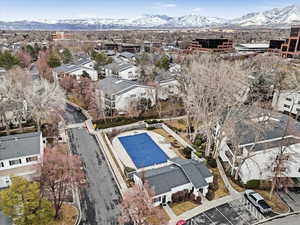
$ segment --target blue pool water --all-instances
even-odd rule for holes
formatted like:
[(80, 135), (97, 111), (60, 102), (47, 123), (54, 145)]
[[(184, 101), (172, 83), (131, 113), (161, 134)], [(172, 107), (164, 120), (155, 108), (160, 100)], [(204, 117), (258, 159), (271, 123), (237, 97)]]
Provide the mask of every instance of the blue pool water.
[(118, 138), (126, 151), (131, 158), (137, 168), (141, 168), (150, 166), (166, 162), (169, 158), (164, 152), (152, 139), (147, 133), (140, 133), (142, 134), (138, 134), (129, 136), (120, 137)]

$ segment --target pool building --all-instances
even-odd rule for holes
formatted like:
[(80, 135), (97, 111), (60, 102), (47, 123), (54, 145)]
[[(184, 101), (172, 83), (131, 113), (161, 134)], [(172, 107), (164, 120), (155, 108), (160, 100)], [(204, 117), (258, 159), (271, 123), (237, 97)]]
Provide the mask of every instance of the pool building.
[(173, 158), (168, 161), (168, 165), (159, 168), (151, 169), (139, 172), (134, 175), (134, 179), (135, 183), (142, 185), (143, 182), (147, 181), (149, 185), (154, 191), (155, 195), (153, 199), (154, 201), (154, 206), (163, 205), (172, 202), (172, 195), (180, 191), (186, 190), (193, 194), (197, 197), (203, 195), (203, 196), (207, 195), (209, 183), (213, 183), (213, 176), (204, 163), (193, 160), (188, 160), (177, 158)]

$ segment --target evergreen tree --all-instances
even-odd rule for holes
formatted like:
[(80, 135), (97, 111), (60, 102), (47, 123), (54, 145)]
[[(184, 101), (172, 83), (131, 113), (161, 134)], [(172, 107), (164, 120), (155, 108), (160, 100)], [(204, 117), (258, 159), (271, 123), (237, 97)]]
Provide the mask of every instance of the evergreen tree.
[(0, 51), (0, 67), (2, 67), (8, 70), (12, 68), (14, 66), (19, 64), (20, 62), (18, 58), (10, 52), (8, 51), (6, 51), (2, 53)]
[(69, 49), (65, 48), (62, 53), (61, 55), (63, 63), (66, 64), (70, 63), (72, 59), (72, 55)]
[(1, 192), (0, 193), (0, 208), (5, 215), (11, 217), (15, 225), (48, 225), (52, 219), (54, 215), (54, 210), (52, 204), (48, 201), (42, 198), (40, 192), (40, 187), (39, 183), (35, 182), (29, 182), (21, 177), (12, 177), (12, 185), (7, 189)]
[(47, 62), (49, 66), (49, 67), (53, 68), (57, 67), (61, 65), (61, 62), (59, 56), (55, 54), (50, 54), (50, 55)]

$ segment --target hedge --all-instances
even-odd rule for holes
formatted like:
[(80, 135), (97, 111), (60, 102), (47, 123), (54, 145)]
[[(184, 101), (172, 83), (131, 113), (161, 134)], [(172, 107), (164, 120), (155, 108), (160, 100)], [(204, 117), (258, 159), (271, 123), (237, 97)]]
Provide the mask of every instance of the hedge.
[(246, 183), (245, 187), (248, 189), (259, 189), (260, 185), (260, 180), (250, 180)]

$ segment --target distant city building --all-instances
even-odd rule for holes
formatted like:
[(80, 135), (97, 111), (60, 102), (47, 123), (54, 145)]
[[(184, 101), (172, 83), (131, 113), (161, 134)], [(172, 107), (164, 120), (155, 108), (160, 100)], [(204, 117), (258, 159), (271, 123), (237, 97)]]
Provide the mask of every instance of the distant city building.
[(268, 51), (270, 46), (271, 45), (267, 44), (256, 43), (254, 44), (237, 44), (235, 47), (235, 49), (239, 52), (250, 52), (263, 53)]
[(193, 40), (189, 48), (191, 50), (209, 51), (214, 52), (229, 52), (233, 50), (233, 43), (231, 40), (225, 39), (196, 39), (194, 40)]
[(66, 34), (65, 32), (54, 32), (56, 33), (52, 34), (52, 38), (55, 42), (55, 40), (59, 40), (72, 39), (73, 37), (74, 36), (70, 34)]
[(272, 52), (280, 52), (283, 44), (285, 43), (285, 40), (270, 40), (269, 47), (269, 51)]
[(286, 41), (283, 45), (282, 43), (281, 53), (282, 57), (289, 58), (299, 57), (300, 55), (300, 25), (293, 25), (291, 28), (290, 36)]

